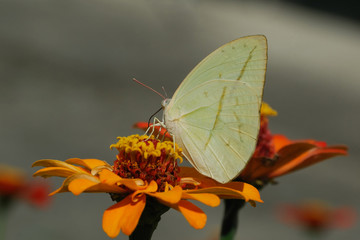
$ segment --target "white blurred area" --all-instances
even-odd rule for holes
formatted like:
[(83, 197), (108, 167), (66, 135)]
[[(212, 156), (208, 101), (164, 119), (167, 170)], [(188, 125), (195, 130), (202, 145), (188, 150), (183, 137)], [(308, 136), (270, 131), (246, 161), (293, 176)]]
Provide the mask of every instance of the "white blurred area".
[[(350, 148), (350, 155), (329, 160), (312, 167), (278, 179), (279, 185), (266, 187), (261, 193), (264, 203), (255, 208), (247, 207), (240, 213), (240, 223), (237, 239), (259, 240), (266, 239), (305, 239), (298, 230), (286, 226), (276, 220), (274, 210), (282, 202), (295, 202), (311, 198), (324, 200), (335, 206), (349, 205), (359, 212), (360, 186), (359, 182), (360, 162), (359, 139), (360, 65), (360, 25), (355, 21), (277, 1), (116, 0), (0, 0), (0, 162), (23, 168), (30, 174), (36, 170), (30, 168), (32, 162), (42, 158), (65, 159), (73, 157), (102, 159), (112, 163), (117, 153), (108, 149), (117, 137), (141, 132), (130, 128), (134, 122), (147, 120), (160, 106), (161, 98), (131, 81), (133, 77), (160, 91), (163, 85), (170, 97), (184, 77), (201, 59), (221, 45), (241, 36), (263, 34), (268, 38), (269, 58), (264, 99), (280, 113), (269, 121), (272, 132), (284, 134), (293, 139), (317, 139), (333, 144), (347, 144)], [(70, 194), (62, 194), (54, 197), (54, 204), (46, 211), (39, 212), (26, 206), (17, 205), (9, 221), (7, 240), (28, 239), (108, 239), (101, 227), (102, 212), (113, 203), (106, 194), (92, 194), (76, 197)], [(164, 216), (152, 239), (209, 239), (219, 232), (223, 206), (213, 209), (201, 206), (208, 215), (207, 226), (201, 230), (192, 229), (180, 213), (170, 210)], [(349, 231), (331, 230), (326, 239), (358, 239), (360, 232), (358, 225)], [(53, 180), (53, 188), (60, 186), (60, 181)], [(128, 239), (121, 233), (117, 239)]]

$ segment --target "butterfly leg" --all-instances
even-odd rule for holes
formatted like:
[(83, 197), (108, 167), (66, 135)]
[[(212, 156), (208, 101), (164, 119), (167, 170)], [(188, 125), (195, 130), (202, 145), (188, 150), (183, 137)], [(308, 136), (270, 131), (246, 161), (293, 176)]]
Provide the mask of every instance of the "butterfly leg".
[[(152, 134), (153, 136), (154, 130), (155, 132), (155, 127), (159, 126), (160, 128), (159, 132), (160, 132), (162, 127), (165, 128), (166, 128), (165, 124), (157, 118), (155, 116), (153, 123), (147, 130), (144, 135), (146, 135), (149, 131), (151, 128), (151, 133), (150, 133), (148, 138), (145, 140), (148, 140), (149, 139)], [(158, 137), (159, 136), (155, 137), (158, 138)]]
[(148, 135), (148, 134), (151, 129), (151, 133), (149, 134), (149, 138), (146, 139), (147, 141), (154, 132), (155, 126), (155, 119), (153, 123), (153, 124), (147, 128), (146, 133), (145, 131), (144, 135)]
[(165, 137), (168, 132), (166, 128), (165, 130), (166, 130), (163, 135), (161, 141), (164, 141)]
[(158, 132), (156, 138), (156, 139), (160, 139), (159, 138), (162, 128), (162, 126), (160, 126), (158, 130)]

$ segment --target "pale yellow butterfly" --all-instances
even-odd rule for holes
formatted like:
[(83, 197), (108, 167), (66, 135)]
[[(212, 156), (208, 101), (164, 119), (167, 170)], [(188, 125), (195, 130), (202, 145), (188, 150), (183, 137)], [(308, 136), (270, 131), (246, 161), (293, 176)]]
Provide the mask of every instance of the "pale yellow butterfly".
[(260, 125), (260, 110), (264, 85), (267, 60), (267, 41), (265, 36), (257, 35), (239, 38), (220, 47), (205, 58), (191, 71), (178, 88), (172, 98), (163, 101), (164, 111), (164, 118), (160, 125), (165, 126), (173, 136), (175, 141), (183, 150), (184, 155), (191, 164), (202, 174), (214, 179), (219, 182), (226, 183), (237, 177), (252, 155), (255, 149)]

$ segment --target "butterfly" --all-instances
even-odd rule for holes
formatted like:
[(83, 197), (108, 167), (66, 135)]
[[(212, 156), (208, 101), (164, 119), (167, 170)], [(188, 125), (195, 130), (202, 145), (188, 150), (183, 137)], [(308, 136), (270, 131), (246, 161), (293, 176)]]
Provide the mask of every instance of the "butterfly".
[(264, 85), (267, 60), (267, 41), (265, 36), (261, 35), (241, 37), (218, 48), (199, 63), (187, 76), (180, 85), (171, 99), (165, 99), (162, 103), (164, 111), (162, 124), (173, 137), (175, 142), (182, 148), (184, 156), (200, 173), (222, 183), (226, 183), (237, 177), (245, 166), (255, 150), (260, 126), (260, 111)]

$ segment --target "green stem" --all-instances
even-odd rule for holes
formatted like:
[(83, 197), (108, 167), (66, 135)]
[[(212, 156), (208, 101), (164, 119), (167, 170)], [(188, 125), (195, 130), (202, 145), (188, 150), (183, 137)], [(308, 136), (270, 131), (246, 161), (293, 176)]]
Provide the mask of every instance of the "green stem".
[(225, 199), (225, 210), (223, 219), (222, 223), (221, 236), (220, 240), (233, 240), (236, 233), (238, 224), (238, 214), (240, 209), (245, 205), (245, 201), (244, 200), (236, 199)]
[(130, 240), (150, 240), (152, 236), (152, 235), (156, 228), (161, 218), (161, 215), (168, 211), (169, 209), (170, 208), (160, 203), (155, 199), (147, 196), (145, 209), (144, 210), (141, 216), (138, 224), (136, 228), (132, 234), (129, 237)]
[(12, 202), (12, 198), (7, 196), (0, 196), (0, 240), (5, 240), (6, 229), (7, 225), (7, 219), (10, 206)]
[[(221, 232), (220, 240), (233, 240), (237, 231), (238, 225), (238, 215), (240, 210), (244, 207), (246, 202), (244, 200), (238, 199), (225, 199), (225, 205), (224, 216), (223, 216)], [(259, 190), (261, 190), (266, 184), (261, 182), (261, 186), (255, 183), (251, 184), (258, 189)], [(243, 180), (239, 179), (237, 180), (241, 181)]]

